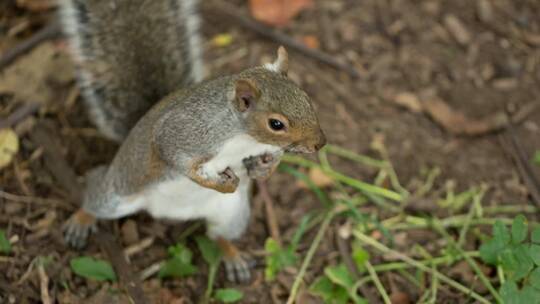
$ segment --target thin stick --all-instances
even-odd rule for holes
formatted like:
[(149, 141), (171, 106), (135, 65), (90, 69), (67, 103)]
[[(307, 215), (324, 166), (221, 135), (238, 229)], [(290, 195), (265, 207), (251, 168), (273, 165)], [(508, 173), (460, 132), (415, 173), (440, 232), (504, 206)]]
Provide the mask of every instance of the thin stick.
[(391, 304), (391, 301), (378, 276), (373, 267), (369, 261), (366, 261), (364, 265), (370, 276), (371, 277), (376, 288), (379, 292), (385, 304)]
[(0, 129), (10, 127), (18, 123), (18, 122), (31, 115), (38, 111), (40, 104), (34, 102), (30, 102), (20, 107), (8, 116), (7, 118), (0, 120)]
[(534, 170), (532, 169), (530, 164), (519, 140), (518, 140), (512, 123), (508, 123), (507, 132), (509, 138), (511, 149), (511, 154), (515, 162), (519, 172), (533, 200), (538, 207), (540, 207), (540, 181)]
[(124, 255), (128, 258), (140, 252), (149, 247), (154, 243), (155, 237), (148, 237), (146, 238), (145, 238), (139, 242), (128, 247), (124, 249)]
[(162, 266), (165, 262), (166, 261), (162, 260), (152, 264), (143, 270), (139, 273), (139, 277), (141, 281), (144, 281), (151, 277), (155, 274), (159, 272)]
[(332, 67), (345, 72), (352, 77), (356, 78), (360, 76), (359, 72), (353, 68), (351, 64), (345, 64), (338, 61), (332, 56), (319, 50), (309, 48), (287, 35), (272, 29), (244, 16), (238, 8), (222, 0), (214, 0), (213, 2), (214, 6), (219, 8), (215, 11), (235, 21), (241, 26), (251, 30), (263, 36), (287, 47), (295, 50), (305, 55)]
[(11, 201), (25, 203), (49, 204), (58, 205), (62, 205), (63, 201), (54, 199), (47, 199), (38, 197), (24, 196), (12, 194), (4, 191), (0, 190), (0, 198), (2, 198)]
[(356, 230), (353, 233), (357, 239), (371, 246), (384, 253), (389, 253), (408, 264), (409, 264), (420, 270), (431, 274), (432, 275), (437, 276), (439, 280), (443, 281), (449, 285), (457, 290), (462, 292), (467, 295), (469, 295), (480, 302), (487, 304), (491, 303), (486, 299), (475, 292), (454, 280), (427, 266), (409, 257), (402, 253), (392, 249), (372, 238)]
[(329, 211), (326, 216), (309, 249), (303, 262), (299, 272), (294, 281), (291, 290), (290, 294), (286, 303), (289, 304), (294, 304), (298, 290), (309, 265), (331, 221), (333, 219), (334, 213), (333, 211)]
[(40, 286), (41, 300), (43, 304), (50, 304), (53, 302), (52, 301), (49, 294), (48, 287), (49, 283), (49, 279), (46, 273), (42, 262), (38, 262), (38, 270), (40, 282)]
[(483, 273), (477, 263), (469, 256), (465, 252), (454, 240), (442, 226), (439, 220), (435, 219), (433, 222), (435, 230), (438, 230), (443, 236), (454, 250), (458, 251), (459, 253), (465, 260), (474, 271), (480, 279), (480, 280), (489, 291), (498, 303), (503, 303), (502, 299), (489, 280)]
[(0, 71), (10, 64), (16, 59), (20, 56), (31, 50), (42, 42), (48, 40), (53, 39), (60, 36), (61, 32), (61, 28), (59, 24), (54, 22), (47, 25), (32, 36), (14, 47), (6, 51), (0, 58)]
[(276, 215), (275, 216), (275, 211), (273, 201), (268, 191), (267, 184), (263, 181), (257, 180), (257, 185), (260, 192), (260, 196), (264, 202), (266, 217), (266, 222), (270, 231), (271, 237), (275, 240), (277, 244), (281, 246), (282, 242), (279, 228)]

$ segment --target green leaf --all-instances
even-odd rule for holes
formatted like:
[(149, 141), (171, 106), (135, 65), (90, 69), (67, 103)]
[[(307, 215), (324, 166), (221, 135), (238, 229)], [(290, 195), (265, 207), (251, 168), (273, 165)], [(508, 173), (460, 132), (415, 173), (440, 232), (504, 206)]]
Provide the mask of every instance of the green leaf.
[(531, 273), (529, 277), (529, 281), (532, 286), (540, 290), (540, 268), (535, 268)]
[(368, 252), (362, 248), (360, 244), (357, 242), (353, 242), (352, 249), (353, 249), (352, 256), (353, 259), (358, 269), (359, 270), (363, 270), (365, 266), (364, 266), (367, 261), (368, 261), (370, 257)]
[(540, 150), (539, 150), (537, 151), (536, 151), (533, 158), (533, 162), (537, 165), (540, 165)]
[(537, 266), (540, 266), (540, 245), (535, 244), (531, 244), (529, 248), (529, 255), (533, 261)]
[(321, 297), (325, 300), (329, 299), (331, 297), (334, 290), (334, 284), (325, 276), (321, 276), (311, 285), (309, 289), (311, 293), (312, 293)]
[(519, 299), (519, 303), (524, 303), (531, 304), (538, 303), (539, 301), (540, 296), (540, 292), (531, 286), (526, 286), (522, 288), (522, 289), (519, 293), (518, 297)]
[(310, 219), (312, 217), (308, 214), (303, 217), (300, 223), (298, 228), (295, 232), (292, 238), (290, 246), (290, 250), (295, 251), (296, 251), (302, 236), (306, 229)]
[(209, 239), (205, 236), (197, 236), (195, 239), (199, 249), (201, 252), (205, 261), (210, 265), (218, 265), (221, 259), (221, 251), (218, 245), (213, 241)]
[(540, 226), (536, 226), (532, 231), (531, 237), (531, 241), (534, 243), (536, 243), (540, 244)]
[(526, 239), (528, 232), (527, 222), (526, 218), (522, 215), (519, 215), (514, 218), (511, 228), (512, 241), (514, 244), (518, 244), (522, 242)]
[(501, 265), (506, 273), (508, 273), (508, 279), (510, 280), (517, 281), (527, 276), (532, 269), (534, 265), (532, 260), (529, 254), (529, 247), (525, 244), (521, 244), (504, 250), (501, 254)]
[(11, 245), (9, 241), (6, 236), (5, 231), (0, 229), (0, 252), (5, 254), (9, 254), (11, 251)]
[(493, 237), (495, 241), (503, 245), (509, 244), (510, 240), (510, 235), (506, 226), (499, 220), (497, 220), (494, 225), (493, 228)]
[(324, 303), (341, 304), (347, 304), (349, 301), (349, 294), (346, 289), (340, 286), (334, 284), (329, 278), (325, 276), (321, 276), (310, 286), (309, 291), (314, 295), (321, 297), (324, 301)]
[(80, 276), (98, 281), (107, 281), (105, 280), (115, 281), (116, 277), (115, 273), (112, 267), (108, 262), (103, 260), (97, 259), (87, 256), (80, 257), (71, 259), (70, 264), (71, 268), (73, 272)]
[(225, 288), (227, 289), (217, 289), (214, 296), (215, 299), (220, 301), (224, 303), (233, 303), (238, 301), (242, 299), (244, 294), (240, 291), (235, 289), (229, 288)]
[(171, 256), (164, 264), (161, 268), (158, 274), (159, 278), (174, 277), (183, 277), (191, 275), (197, 272), (197, 268), (192, 264), (192, 254), (191, 250), (182, 244), (177, 244), (177, 245), (169, 247), (168, 251)]
[(329, 266), (325, 268), (324, 273), (333, 283), (343, 287), (350, 291), (354, 285), (354, 279), (351, 275), (347, 269), (344, 264), (340, 264), (336, 266)]
[(504, 245), (494, 239), (492, 239), (487, 242), (481, 245), (480, 250), (479, 248), (480, 254), (480, 256), (485, 263), (493, 265), (497, 265), (498, 263), (498, 257), (501, 251), (504, 247)]
[(516, 283), (512, 281), (507, 281), (501, 286), (500, 290), (500, 294), (505, 304), (514, 304), (514, 303), (518, 304), (517, 300), (518, 296), (519, 293), (518, 288)]
[(274, 280), (276, 276), (280, 271), (286, 267), (290, 266), (295, 265), (297, 261), (297, 257), (294, 251), (290, 248), (285, 249), (280, 247), (273, 238), (267, 238), (265, 245), (265, 251), (268, 253), (265, 259), (266, 264), (265, 273), (265, 278), (268, 282)]

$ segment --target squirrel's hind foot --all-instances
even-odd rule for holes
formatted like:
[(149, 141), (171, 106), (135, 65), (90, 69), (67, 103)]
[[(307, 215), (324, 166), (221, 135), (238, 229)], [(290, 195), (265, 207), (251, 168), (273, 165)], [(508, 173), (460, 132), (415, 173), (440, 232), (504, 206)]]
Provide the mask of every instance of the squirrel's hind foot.
[(72, 215), (64, 225), (64, 239), (65, 243), (74, 248), (79, 249), (86, 247), (87, 240), (91, 233), (95, 233), (97, 231), (96, 218), (92, 215), (88, 213), (81, 208), (77, 212)]
[(225, 257), (224, 262), (226, 272), (227, 280), (231, 282), (238, 283), (243, 283), (241, 284), (248, 283), (251, 279), (251, 269), (249, 260), (240, 256), (238, 256), (230, 259), (226, 258)]
[(248, 283), (251, 279), (251, 270), (252, 266), (249, 260), (242, 256), (239, 250), (229, 241), (223, 238), (217, 237), (217, 242), (223, 254), (224, 258), (224, 263), (226, 272), (227, 280), (231, 282), (238, 283)]

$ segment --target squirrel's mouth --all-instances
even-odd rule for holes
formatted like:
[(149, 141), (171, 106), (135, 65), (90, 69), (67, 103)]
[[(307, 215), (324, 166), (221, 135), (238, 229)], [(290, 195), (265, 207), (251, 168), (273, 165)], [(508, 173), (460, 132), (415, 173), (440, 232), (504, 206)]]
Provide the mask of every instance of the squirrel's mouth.
[(316, 151), (315, 149), (312, 149), (308, 147), (301, 145), (300, 145), (291, 144), (286, 147), (283, 149), (287, 152), (292, 153), (312, 153)]

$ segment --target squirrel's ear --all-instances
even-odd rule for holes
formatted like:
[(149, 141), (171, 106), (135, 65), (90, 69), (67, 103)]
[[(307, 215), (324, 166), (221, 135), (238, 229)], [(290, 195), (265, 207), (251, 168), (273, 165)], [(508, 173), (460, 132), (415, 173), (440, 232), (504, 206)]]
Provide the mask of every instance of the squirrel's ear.
[(278, 47), (277, 55), (277, 59), (271, 64), (266, 64), (265, 67), (270, 70), (280, 73), (286, 76), (287, 76), (288, 70), (288, 54), (286, 50), (283, 46)]
[(247, 79), (238, 79), (235, 84), (235, 95), (234, 102), (236, 107), (240, 112), (244, 112), (254, 105), (254, 104), (259, 97), (260, 96), (260, 92), (252, 81)]

